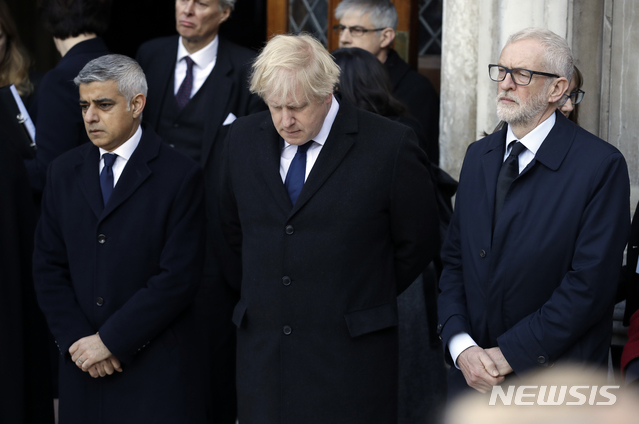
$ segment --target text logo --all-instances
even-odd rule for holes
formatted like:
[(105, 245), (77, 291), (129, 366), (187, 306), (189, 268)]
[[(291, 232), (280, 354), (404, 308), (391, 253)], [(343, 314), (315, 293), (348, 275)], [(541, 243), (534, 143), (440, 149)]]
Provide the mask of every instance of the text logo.
[(621, 386), (543, 386), (508, 386), (506, 392), (502, 386), (493, 386), (489, 403), (490, 406), (499, 405), (497, 399), (501, 400), (501, 404), (507, 406), (512, 404), (520, 406), (533, 405), (542, 405), (553, 406), (564, 405), (569, 406), (586, 405), (584, 404), (592, 405), (605, 406), (614, 405), (617, 399), (616, 394), (609, 392), (612, 390), (618, 390)]

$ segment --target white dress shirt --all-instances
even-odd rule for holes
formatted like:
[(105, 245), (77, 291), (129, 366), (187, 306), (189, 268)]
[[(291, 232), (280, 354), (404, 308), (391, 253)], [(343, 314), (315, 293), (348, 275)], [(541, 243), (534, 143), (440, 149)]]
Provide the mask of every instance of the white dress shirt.
[(139, 144), (142, 134), (142, 129), (140, 125), (134, 135), (112, 152), (99, 148), (100, 154), (99, 169), (99, 173), (101, 173), (104, 166), (104, 154), (113, 153), (117, 155), (112, 168), (114, 179), (114, 187), (115, 187), (123, 171), (123, 170), (131, 156)]
[[(556, 121), (556, 117), (554, 113), (520, 140), (519, 141), (527, 148), (519, 156), (519, 172), (522, 172), (534, 158), (541, 145), (552, 129)], [(448, 346), (451, 357), (455, 365), (459, 369), (457, 358), (463, 351), (477, 344), (468, 333), (461, 332), (454, 335), (450, 340)], [(509, 147), (510, 142), (518, 140), (509, 125), (507, 130), (506, 141), (506, 150), (503, 159), (505, 161), (513, 147)]]
[[(305, 181), (308, 177), (329, 134), (339, 109), (339, 104), (333, 95), (331, 105), (327, 115), (324, 121), (321, 129), (317, 136), (312, 139), (309, 143), (313, 143), (307, 150)], [(285, 141), (281, 152), (280, 171), (282, 181), (285, 182), (286, 176), (291, 163), (297, 151), (297, 145), (290, 144)]]
[(190, 98), (192, 98), (202, 86), (212, 71), (216, 62), (218, 50), (219, 40), (217, 36), (205, 47), (190, 55), (184, 46), (182, 37), (180, 36), (178, 42), (178, 49), (175, 69), (174, 90), (174, 94), (176, 95), (186, 75), (187, 69), (186, 61), (182, 60), (188, 55), (194, 61), (193, 70), (193, 79), (192, 90)]

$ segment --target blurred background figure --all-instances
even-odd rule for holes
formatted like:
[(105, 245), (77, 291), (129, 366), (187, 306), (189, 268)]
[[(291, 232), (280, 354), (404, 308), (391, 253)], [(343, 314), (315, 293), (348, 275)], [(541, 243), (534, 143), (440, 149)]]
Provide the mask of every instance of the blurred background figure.
[(54, 42), (62, 58), (54, 69), (46, 73), (39, 87), (37, 98), (29, 111), (35, 123), (37, 152), (35, 158), (25, 162), (31, 185), (38, 197), (44, 186), (47, 167), (53, 159), (72, 148), (89, 141), (84, 126), (78, 103), (79, 96), (78, 89), (73, 83), (73, 79), (90, 60), (110, 53), (100, 36), (106, 31), (110, 17), (111, 0), (76, 0), (71, 2), (63, 0), (42, 0), (40, 7), (40, 12), (47, 28), (52, 33)]
[(14, 84), (23, 101), (28, 108), (35, 88), (30, 78), (30, 59), (20, 40), (16, 26), (12, 19), (10, 12), (7, 5), (4, 0), (0, 0), (0, 87)]
[(334, 30), (339, 36), (339, 48), (359, 47), (366, 50), (373, 54), (387, 70), (392, 86), (393, 95), (407, 106), (410, 115), (418, 121), (422, 127), (427, 143), (426, 153), (432, 163), (439, 164), (439, 96), (428, 79), (411, 68), (398, 54), (392, 47), (395, 38), (398, 21), (398, 16), (394, 5), (388, 0), (344, 0), (335, 8), (335, 17), (339, 20), (339, 24), (334, 26)]
[[(438, 418), (445, 401), (446, 374), (440, 341), (436, 333), (437, 319), (437, 276), (441, 269), (438, 256), (409, 288), (398, 297), (399, 329), (399, 387), (398, 422), (402, 424), (432, 422)], [(339, 77), (338, 94), (345, 101), (361, 109), (383, 116), (412, 128), (417, 135), (420, 146), (426, 153), (428, 149), (427, 140), (420, 123), (410, 116), (405, 105), (395, 98), (386, 69), (374, 55), (363, 49), (354, 47), (337, 49), (332, 54), (341, 71)], [(436, 165), (431, 163), (429, 171), (434, 185), (440, 214), (441, 240), (443, 240), (452, 209), (451, 198), (456, 191), (457, 183)]]
[(566, 93), (566, 101), (560, 108), (560, 110), (565, 116), (579, 126), (579, 104), (583, 99), (585, 92), (581, 88), (583, 84), (583, 78), (581, 73), (578, 68), (575, 66), (568, 91)]
[[(0, 369), (0, 422), (28, 424), (53, 423), (53, 398), (46, 322), (36, 302), (31, 269), (31, 262), (36, 217), (27, 175), (23, 161), (15, 145), (6, 139), (7, 135), (0, 130), (0, 197), (2, 204), (0, 208), (0, 294), (0, 338), (2, 345), (0, 352), (0, 361), (3, 365)], [(29, 59), (20, 42), (15, 25), (6, 3), (0, 0), (0, 86), (14, 84), (27, 104), (34, 87), (29, 78)]]

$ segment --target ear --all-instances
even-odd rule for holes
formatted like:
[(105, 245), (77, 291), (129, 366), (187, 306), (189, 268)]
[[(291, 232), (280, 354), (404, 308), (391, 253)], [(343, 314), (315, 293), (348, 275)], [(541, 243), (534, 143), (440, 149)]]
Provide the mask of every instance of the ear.
[(551, 103), (557, 103), (561, 100), (563, 95), (565, 94), (569, 87), (569, 83), (567, 79), (563, 77), (560, 77), (553, 82), (549, 90), (548, 97), (549, 95), (548, 102)]
[(131, 99), (131, 103), (130, 104), (133, 114), (133, 118), (136, 119), (140, 117), (145, 106), (146, 102), (146, 98), (143, 93), (139, 93)]
[(231, 8), (229, 7), (227, 7), (221, 11), (220, 19), (219, 24), (223, 23), (224, 22), (229, 18), (231, 13)]
[(383, 49), (389, 48), (392, 44), (395, 38), (395, 30), (391, 28), (385, 28), (385, 29), (381, 31), (380, 40), (380, 48)]

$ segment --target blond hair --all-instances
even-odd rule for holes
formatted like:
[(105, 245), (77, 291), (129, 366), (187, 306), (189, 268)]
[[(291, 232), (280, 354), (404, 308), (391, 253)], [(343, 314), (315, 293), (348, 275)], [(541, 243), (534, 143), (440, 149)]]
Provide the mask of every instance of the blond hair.
[(298, 35), (278, 35), (268, 42), (259, 55), (253, 65), (252, 70), (250, 90), (265, 100), (269, 99), (279, 101), (283, 103), (287, 101), (289, 95), (293, 95), (295, 102), (302, 103), (302, 99), (298, 99), (295, 92), (298, 87), (301, 89), (306, 101), (321, 101), (331, 94), (339, 79), (340, 69), (335, 63), (332, 57), (320, 42), (310, 35), (306, 34)]

